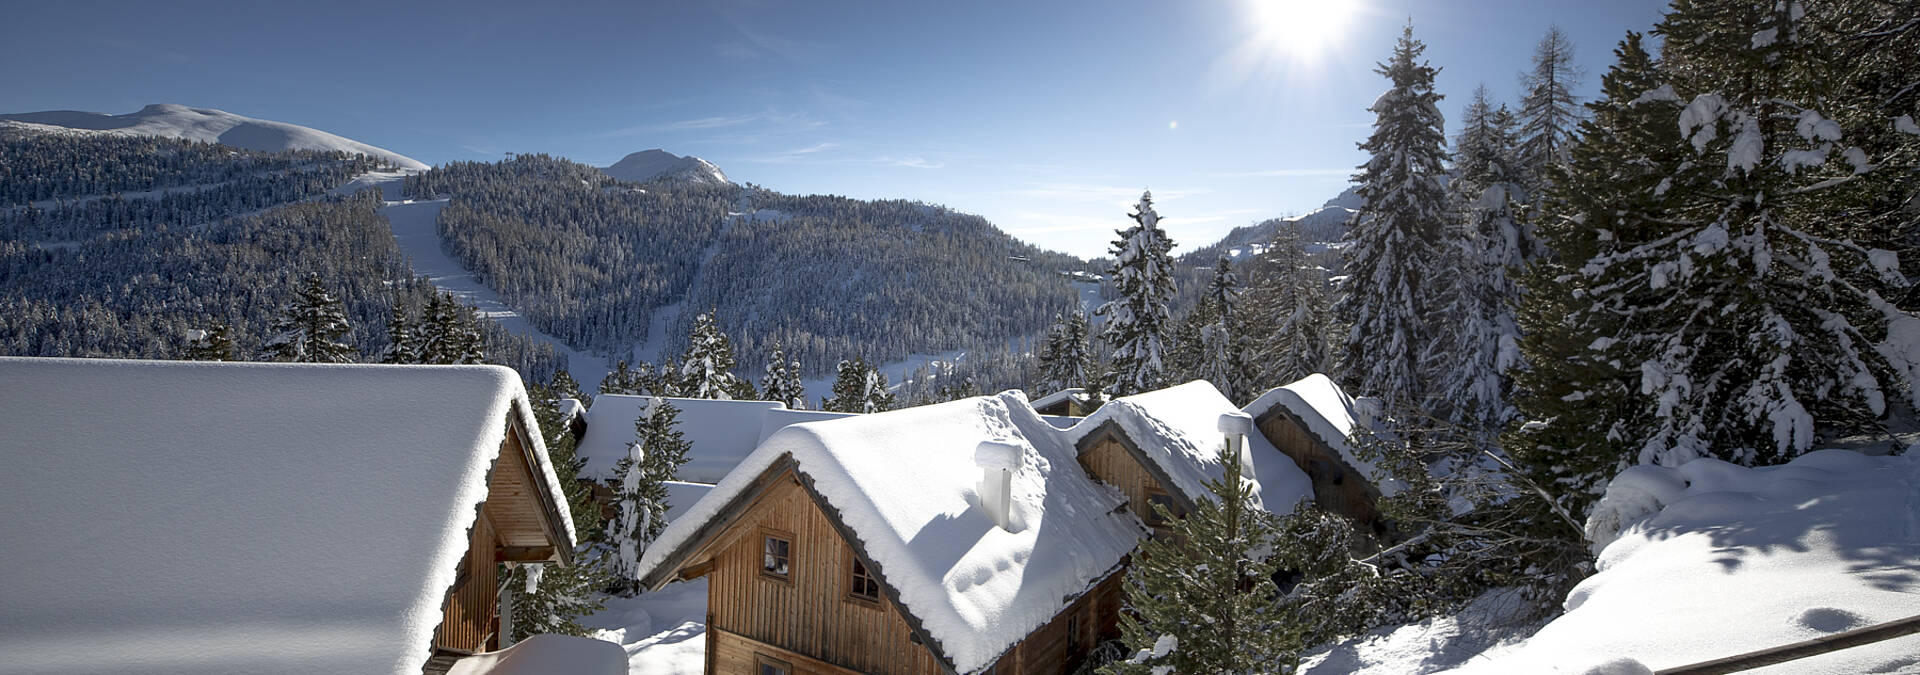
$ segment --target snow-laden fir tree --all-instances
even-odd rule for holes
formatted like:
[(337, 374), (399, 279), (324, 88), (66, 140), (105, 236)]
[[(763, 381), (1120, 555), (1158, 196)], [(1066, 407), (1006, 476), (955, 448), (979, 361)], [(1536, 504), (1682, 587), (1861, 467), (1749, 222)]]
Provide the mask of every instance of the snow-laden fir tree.
[(1336, 334), (1332, 325), (1331, 304), (1324, 271), (1307, 257), (1304, 238), (1297, 223), (1283, 223), (1278, 229), (1256, 268), (1259, 273), (1248, 300), (1255, 346), (1254, 361), (1258, 366), (1256, 389), (1265, 389), (1290, 383), (1312, 374), (1331, 372)]
[(628, 456), (617, 462), (616, 515), (609, 533), (609, 545), (613, 548), (615, 573), (632, 591), (638, 580), (638, 562), (648, 546), (666, 525), (664, 515), (668, 509), (666, 482), (674, 480), (678, 468), (688, 460), (689, 445), (677, 428), (678, 410), (663, 399), (656, 397), (650, 399), (635, 424), (637, 438), (628, 445)]
[[(541, 633), (589, 636), (593, 630), (579, 623), (578, 618), (603, 609), (602, 593), (610, 580), (600, 558), (590, 550), (593, 545), (585, 542), (575, 552), (573, 565), (518, 565), (501, 584), (512, 591), (512, 637), (516, 642)], [(579, 398), (578, 385), (561, 369), (547, 387), (534, 382), (528, 393), (537, 427), (542, 430), (551, 465), (562, 488), (577, 532), (597, 532), (602, 519), (589, 484), (576, 480), (582, 461), (575, 456), (575, 439), (560, 416), (557, 404), (561, 398)]]
[(1211, 318), (1199, 331), (1200, 348), (1195, 377), (1210, 382), (1233, 402), (1250, 400), (1251, 388), (1247, 375), (1246, 341), (1242, 333), (1242, 318), (1237, 310), (1242, 291), (1237, 274), (1233, 271), (1231, 260), (1224, 253), (1217, 261), (1203, 302), (1207, 305)]
[(1114, 264), (1110, 271), (1120, 297), (1101, 306), (1096, 313), (1107, 318), (1102, 335), (1113, 350), (1110, 360), (1109, 382), (1105, 389), (1113, 395), (1124, 396), (1158, 388), (1166, 383), (1166, 336), (1170, 319), (1168, 306), (1174, 295), (1173, 266), (1169, 253), (1174, 244), (1158, 226), (1159, 217), (1152, 205), (1150, 193), (1143, 193), (1132, 215), (1135, 225), (1118, 232), (1119, 239), (1113, 243)]
[(306, 278), (296, 300), (283, 307), (269, 328), (272, 336), (263, 347), (269, 360), (292, 362), (342, 363), (355, 361), (358, 352), (344, 341), (350, 331), (343, 305), (328, 292), (318, 274), (310, 274)]
[(1444, 264), (1435, 285), (1441, 290), (1432, 341), (1425, 357), (1435, 375), (1433, 403), (1428, 408), (1459, 429), (1490, 438), (1510, 417), (1508, 371), (1519, 365), (1518, 330), (1511, 308), (1519, 299), (1518, 287), (1510, 275), (1536, 257), (1538, 248), (1533, 232), (1518, 219), (1519, 206), (1527, 200), (1517, 172), (1512, 121), (1504, 106), (1494, 107), (1484, 86), (1479, 87), (1466, 109), (1453, 154), (1454, 178), (1448, 186), (1452, 215), (1447, 231)]
[(579, 401), (585, 401), (585, 396), (576, 380), (566, 368), (560, 368), (554, 374), (549, 388), (556, 399), (573, 399)]
[(731, 341), (719, 327), (711, 310), (696, 316), (690, 334), (687, 348), (678, 371), (682, 380), (681, 395), (691, 398), (731, 400), (739, 385), (733, 370), (736, 364)]
[(190, 333), (188, 344), (183, 356), (186, 360), (201, 361), (236, 361), (238, 352), (229, 327), (225, 322), (217, 320), (210, 322), (207, 328)]
[(1057, 315), (1039, 354), (1041, 389), (1038, 396), (1073, 388), (1094, 389), (1098, 387), (1095, 356), (1090, 345), (1090, 328), (1087, 315), (1078, 307), (1063, 316)]
[(1521, 74), (1520, 81), (1523, 92), (1518, 113), (1520, 125), (1518, 140), (1518, 168), (1525, 173), (1514, 177), (1530, 188), (1539, 189), (1547, 179), (1547, 166), (1563, 163), (1583, 114), (1579, 101), (1572, 92), (1579, 87), (1583, 72), (1574, 62), (1574, 45), (1560, 28), (1551, 25), (1534, 50), (1531, 69)]
[(418, 336), (415, 332), (412, 320), (408, 315), (404, 304), (396, 300), (391, 309), (387, 327), (387, 345), (380, 353), (379, 362), (385, 364), (413, 364), (421, 362), (419, 351)]
[(1275, 664), (1287, 662), (1292, 655), (1283, 638), (1288, 617), (1275, 602), (1280, 593), (1272, 580), (1279, 562), (1268, 554), (1276, 544), (1277, 523), (1273, 515), (1254, 502), (1252, 482), (1241, 479), (1241, 459), (1222, 447), (1219, 454), (1225, 477), (1207, 482), (1211, 497), (1199, 499), (1194, 511), (1178, 518), (1161, 504), (1153, 507), (1171, 523), (1169, 535), (1148, 538), (1137, 551), (1123, 581), (1129, 612), (1122, 612), (1120, 620), (1124, 643), (1134, 658), (1108, 665), (1102, 672), (1128, 674), (1165, 673), (1239, 673), (1272, 672)]
[[(1848, 69), (1838, 37), (1828, 32), (1836, 6), (1787, 2), (1776, 5), (1702, 0), (1677, 4), (1657, 27), (1665, 46), (1648, 88), (1637, 94), (1610, 91), (1607, 108), (1625, 108), (1625, 117), (1665, 118), (1665, 124), (1596, 139), (1590, 160), (1615, 170), (1569, 171), (1558, 233), (1583, 259), (1567, 256), (1572, 293), (1563, 343), (1540, 348), (1576, 352), (1584, 361), (1621, 369), (1629, 382), (1606, 380), (1562, 394), (1565, 399), (1594, 398), (1597, 405), (1579, 421), (1552, 418), (1552, 381), (1530, 396), (1532, 429), (1517, 445), (1534, 453), (1529, 464), (1555, 474), (1582, 507), (1612, 471), (1585, 456), (1566, 457), (1573, 446), (1626, 446), (1608, 462), (1675, 465), (1703, 456), (1745, 464), (1775, 463), (1808, 450), (1824, 437), (1876, 429), (1890, 406), (1911, 395), (1917, 357), (1911, 341), (1895, 338), (1920, 324), (1885, 298), (1910, 288), (1896, 253), (1862, 244), (1898, 238), (1844, 212), (1876, 184), (1860, 177), (1887, 168), (1849, 140), (1849, 130), (1824, 111), (1850, 107), (1833, 85)], [(1603, 432), (1604, 436), (1553, 427), (1575, 424)], [(1572, 436), (1576, 444), (1550, 445), (1555, 436)], [(1621, 204), (1595, 198), (1625, 193)]]
[(789, 360), (777, 340), (772, 344), (761, 385), (761, 394), (764, 399), (781, 403), (791, 410), (805, 409), (805, 393), (798, 362)]
[(644, 381), (651, 378), (651, 366), (643, 362), (639, 364), (637, 369), (626, 360), (622, 358), (602, 379), (597, 388), (599, 394), (637, 395), (644, 393)]
[(1380, 397), (1391, 410), (1424, 405), (1430, 392), (1431, 377), (1422, 358), (1433, 335), (1427, 322), (1436, 305), (1435, 268), (1444, 258), (1441, 242), (1446, 219), (1446, 198), (1440, 179), (1444, 176), (1445, 142), (1434, 79), (1437, 69), (1418, 61), (1426, 46), (1415, 38), (1409, 23), (1389, 60), (1375, 70), (1389, 79), (1392, 85), (1370, 108), (1376, 115), (1373, 133), (1360, 147), (1372, 156), (1355, 177), (1357, 194), (1366, 201), (1349, 228), (1345, 253), (1347, 293), (1335, 307), (1336, 318), (1350, 330), (1340, 357), (1344, 381), (1354, 393)]
[(477, 313), (473, 308), (462, 303), (450, 293), (436, 292), (429, 299), (416, 337), (418, 362), (429, 364), (476, 364), (485, 362), (484, 343)]
[(841, 361), (837, 367), (837, 375), (832, 387), (832, 396), (822, 400), (822, 409), (830, 412), (865, 413), (881, 412), (892, 409), (895, 404), (895, 398), (888, 386), (886, 377), (862, 358)]

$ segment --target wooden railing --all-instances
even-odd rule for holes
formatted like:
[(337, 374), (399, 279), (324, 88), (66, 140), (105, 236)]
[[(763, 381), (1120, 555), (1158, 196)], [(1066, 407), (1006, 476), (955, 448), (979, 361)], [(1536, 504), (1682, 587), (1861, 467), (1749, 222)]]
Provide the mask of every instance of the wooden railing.
[(1714, 675), (1739, 672), (1800, 659), (1858, 646), (1884, 641), (1920, 632), (1920, 615), (1903, 619), (1772, 648), (1700, 663), (1657, 671), (1656, 675)]

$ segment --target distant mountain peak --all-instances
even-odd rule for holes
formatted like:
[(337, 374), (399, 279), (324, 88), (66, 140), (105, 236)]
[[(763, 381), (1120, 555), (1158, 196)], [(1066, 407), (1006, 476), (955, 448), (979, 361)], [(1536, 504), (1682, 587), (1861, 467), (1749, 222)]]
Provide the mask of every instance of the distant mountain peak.
[(636, 182), (663, 181), (675, 183), (696, 183), (725, 184), (731, 182), (717, 166), (703, 159), (692, 156), (678, 156), (661, 149), (655, 148), (632, 153), (610, 166), (602, 168), (602, 172), (616, 179)]
[(75, 129), (139, 135), (147, 135), (223, 144), (246, 149), (273, 152), (288, 150), (340, 151), (363, 154), (384, 160), (402, 168), (422, 170), (429, 168), (426, 164), (395, 152), (311, 128), (282, 122), (251, 118), (211, 108), (196, 108), (179, 104), (160, 103), (148, 105), (136, 112), (119, 115), (91, 112), (62, 110), (0, 115), (0, 119)]

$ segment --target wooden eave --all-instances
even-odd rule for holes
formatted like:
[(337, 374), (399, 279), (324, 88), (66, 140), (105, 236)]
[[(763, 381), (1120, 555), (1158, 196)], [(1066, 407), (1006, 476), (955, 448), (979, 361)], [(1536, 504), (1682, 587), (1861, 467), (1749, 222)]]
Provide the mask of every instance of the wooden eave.
[[(514, 402), (515, 409), (508, 412), (507, 431), (522, 449), (517, 460), (520, 469), (529, 477), (530, 491), (539, 510), (541, 529), (551, 547), (513, 547), (502, 552), (512, 556), (511, 560), (518, 562), (557, 562), (564, 565), (572, 563), (574, 541), (568, 533), (560, 510), (563, 503), (558, 495), (553, 494), (550, 483), (546, 480), (547, 472), (535, 461), (532, 442), (520, 420), (526, 411), (523, 403)], [(548, 554), (544, 557), (534, 557), (535, 549), (545, 548)]]
[[(1261, 429), (1268, 421), (1277, 417), (1282, 417), (1299, 428), (1307, 437), (1312, 439), (1328, 458), (1337, 463), (1342, 471), (1359, 479), (1364, 484), (1367, 496), (1376, 502), (1380, 497), (1378, 486), (1373, 484), (1366, 474), (1359, 471), (1348, 462), (1343, 454), (1335, 450), (1327, 440), (1320, 435), (1298, 415), (1283, 405), (1274, 404), (1254, 420), (1254, 427), (1257, 432), (1265, 434)], [(1267, 438), (1268, 442), (1278, 448), (1278, 444), (1274, 444), (1273, 439)]]

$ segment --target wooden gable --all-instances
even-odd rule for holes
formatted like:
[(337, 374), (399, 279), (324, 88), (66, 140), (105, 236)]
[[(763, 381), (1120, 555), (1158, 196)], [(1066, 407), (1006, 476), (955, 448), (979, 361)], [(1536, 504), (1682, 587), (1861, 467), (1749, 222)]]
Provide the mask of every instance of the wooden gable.
[(1382, 524), (1377, 505), (1379, 491), (1323, 439), (1311, 432), (1304, 422), (1283, 406), (1277, 405), (1256, 420), (1256, 427), (1272, 445), (1290, 458), (1311, 480), (1316, 503), (1327, 511), (1347, 516), (1378, 531)]
[(1093, 477), (1117, 488), (1126, 496), (1129, 508), (1142, 522), (1151, 524), (1157, 522), (1150, 505), (1157, 499), (1170, 502), (1177, 516), (1191, 511), (1195, 505), (1189, 497), (1169, 488), (1171, 481), (1159, 468), (1147, 460), (1136, 444), (1113, 421), (1107, 421), (1081, 439), (1076, 448), (1081, 466)]
[(499, 635), (497, 562), (570, 564), (572, 543), (558, 512), (564, 496), (553, 495), (540, 468), (535, 464), (528, 436), (518, 414), (510, 413), (505, 423), (508, 428), (499, 453), (488, 473), (488, 496), (478, 507), (475, 521), (469, 532), (468, 548), (460, 562), (454, 585), (448, 590), (433, 643), (436, 658), (428, 662), (427, 672), (439, 672), (452, 663), (448, 657), (499, 649)]

